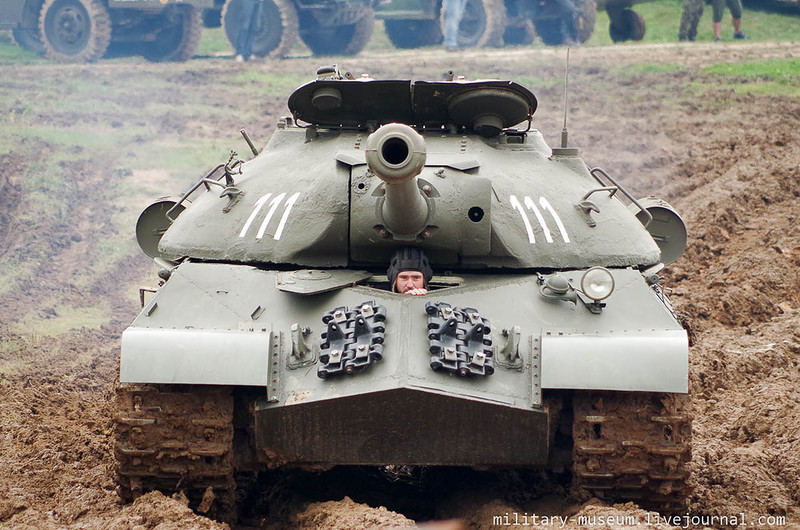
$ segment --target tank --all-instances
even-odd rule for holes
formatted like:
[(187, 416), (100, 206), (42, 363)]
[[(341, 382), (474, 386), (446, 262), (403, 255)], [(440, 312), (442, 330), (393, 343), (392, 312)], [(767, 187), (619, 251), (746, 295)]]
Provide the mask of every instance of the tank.
[[(232, 154), (181, 195), (157, 200), (143, 211), (135, 227), (141, 248), (159, 264), (160, 287), (142, 294), (142, 310), (123, 334), (115, 419), (116, 475), (124, 500), (150, 490), (183, 491), (196, 511), (227, 520), (235, 519), (236, 475), (282, 468), (327, 469), (337, 466), (453, 466), (543, 469), (569, 473), (573, 497), (636, 502), (648, 508), (671, 512), (684, 507), (691, 452), (687, 335), (665, 295), (658, 272), (682, 254), (687, 229), (671, 205), (652, 196), (638, 201), (604, 170), (587, 166), (563, 130), (561, 146), (551, 148), (532, 124), (538, 101), (530, 90), (511, 81), (450, 79), (435, 82), (358, 78), (330, 66), (289, 96), (290, 117), (282, 118), (269, 142), (260, 151), (243, 130), (248, 159)], [(434, 271), (425, 296), (392, 293), (386, 271), (393, 254), (409, 247), (423, 251)]]

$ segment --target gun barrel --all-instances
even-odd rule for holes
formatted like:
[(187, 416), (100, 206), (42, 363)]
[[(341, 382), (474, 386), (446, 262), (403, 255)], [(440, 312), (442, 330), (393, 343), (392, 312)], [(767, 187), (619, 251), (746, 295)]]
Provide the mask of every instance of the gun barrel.
[(385, 182), (385, 199), (381, 211), (385, 227), (396, 236), (416, 236), (425, 226), (429, 213), (428, 204), (417, 184), (415, 177), (421, 172), (426, 160), (426, 149), (423, 137), (410, 127), (404, 124), (392, 123), (383, 126), (369, 136), (366, 143), (366, 160), (370, 170)]

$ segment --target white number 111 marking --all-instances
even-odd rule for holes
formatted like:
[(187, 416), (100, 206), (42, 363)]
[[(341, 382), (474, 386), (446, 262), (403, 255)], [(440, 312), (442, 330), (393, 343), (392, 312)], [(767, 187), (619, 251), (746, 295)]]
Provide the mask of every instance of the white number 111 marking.
[[(269, 209), (257, 232), (256, 239), (262, 239), (266, 231), (268, 226), (280, 204), (288, 193), (280, 193), (273, 198), (269, 205)], [(280, 239), (290, 213), (301, 192), (297, 192), (289, 197), (284, 204), (284, 208), (283, 213), (277, 226), (273, 238), (275, 241)], [(255, 203), (254, 208), (244, 225), (239, 235), (240, 238), (244, 237), (260, 212), (273, 195), (271, 192), (263, 196)]]
[[(532, 211), (543, 233), (547, 243), (553, 243), (553, 236), (539, 208), (536, 204), (534, 200), (527, 196), (523, 197), (523, 203), (528, 210)], [(571, 243), (565, 227), (556, 211), (545, 197), (539, 197), (539, 206), (550, 214), (557, 227), (561, 237), (565, 243)], [(513, 209), (517, 210), (520, 214), (530, 243), (534, 245), (535, 241), (534, 232), (526, 210), (515, 195), (510, 195), (510, 203)]]

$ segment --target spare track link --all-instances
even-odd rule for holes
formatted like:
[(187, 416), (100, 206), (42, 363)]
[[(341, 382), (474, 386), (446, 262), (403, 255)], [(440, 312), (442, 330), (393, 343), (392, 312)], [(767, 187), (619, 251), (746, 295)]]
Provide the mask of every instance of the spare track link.
[(147, 491), (159, 490), (166, 494), (182, 491), (189, 500), (191, 507), (199, 512), (226, 522), (236, 522), (236, 502), (233, 459), (233, 397), (231, 388), (225, 387), (117, 384), (115, 419), (115, 439), (116, 475), (120, 495), (124, 501), (130, 501)]
[(688, 465), (691, 458), (691, 400), (688, 394), (583, 391), (575, 393), (573, 403), (573, 472), (572, 493), (579, 501), (594, 497), (614, 501), (633, 501), (645, 508), (667, 513), (675, 513), (684, 509), (689, 490), (687, 483), (689, 475)]

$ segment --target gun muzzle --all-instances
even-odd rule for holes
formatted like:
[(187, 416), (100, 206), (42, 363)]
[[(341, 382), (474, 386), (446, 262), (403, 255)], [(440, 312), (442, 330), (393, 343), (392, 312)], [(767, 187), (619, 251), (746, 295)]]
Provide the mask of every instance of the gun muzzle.
[(426, 160), (426, 150), (423, 137), (410, 127), (404, 124), (392, 123), (383, 126), (369, 136), (366, 143), (366, 160), (370, 170), (385, 182), (385, 200), (382, 207), (382, 214), (385, 227), (396, 236), (416, 236), (425, 227), (428, 216), (428, 204), (417, 184), (415, 177), (421, 172)]

